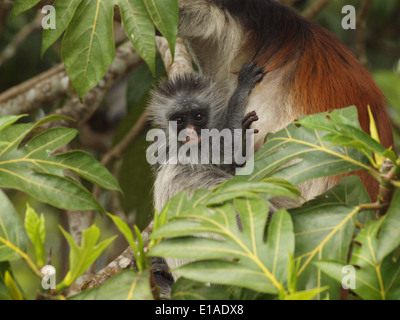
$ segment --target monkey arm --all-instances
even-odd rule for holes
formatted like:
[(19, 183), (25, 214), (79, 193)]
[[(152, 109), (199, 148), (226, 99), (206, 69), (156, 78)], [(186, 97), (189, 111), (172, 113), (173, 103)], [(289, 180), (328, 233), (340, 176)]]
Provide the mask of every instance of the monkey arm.
[(241, 70), (239, 74), (238, 80), (238, 84), (235, 90), (228, 103), (228, 107), (226, 109), (225, 120), (226, 118), (225, 128), (234, 129), (238, 129), (242, 128), (243, 120), (245, 116), (245, 111), (249, 96), (256, 83), (262, 80), (263, 76), (263, 69), (252, 62), (244, 65)]

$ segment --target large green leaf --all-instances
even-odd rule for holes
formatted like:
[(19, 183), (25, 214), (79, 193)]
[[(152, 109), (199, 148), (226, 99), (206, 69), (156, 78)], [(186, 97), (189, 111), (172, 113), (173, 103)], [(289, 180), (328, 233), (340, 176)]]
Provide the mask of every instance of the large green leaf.
[(65, 67), (69, 77), (80, 97), (94, 87), (104, 76), (109, 65), (113, 61), (115, 54), (115, 49), (113, 27), (114, 5), (113, 1), (103, 0), (88, 0), (81, 2), (68, 26), (62, 42), (62, 56)]
[(24, 115), (20, 115), (16, 116), (14, 115), (10, 115), (12, 116), (4, 116), (0, 117), (0, 131), (1, 131), (14, 123), (21, 118), (25, 116)]
[(249, 182), (241, 180), (240, 178), (236, 179), (234, 178), (222, 184), (213, 190), (212, 194), (207, 198), (206, 205), (212, 205), (227, 201), (235, 198), (246, 197), (257, 197), (257, 194), (265, 194), (264, 199), (268, 200), (276, 196), (279, 196), (291, 198), (297, 200), (296, 195), (292, 191), (297, 189), (290, 189), (291, 185), (282, 186), (275, 182), (274, 183), (264, 182)]
[[(382, 219), (378, 221), (370, 221), (367, 225), (357, 236), (354, 240), (356, 244), (353, 248), (352, 254), (349, 265), (356, 266), (355, 273), (356, 278), (355, 287), (351, 289), (358, 295), (364, 299), (369, 300), (400, 300), (400, 260), (396, 259), (392, 259), (390, 255), (382, 260), (378, 260), (379, 252), (379, 245), (378, 234), (384, 220)], [(340, 283), (344, 276), (342, 269), (344, 264), (336, 261), (320, 261), (316, 264), (322, 271)]]
[(296, 252), (295, 257), (301, 260), (298, 277), (299, 289), (303, 289), (320, 288), (326, 285), (330, 287), (329, 291), (330, 297), (334, 299), (338, 298), (340, 287), (328, 277), (321, 275), (321, 273), (311, 262), (318, 260), (326, 259), (336, 260), (344, 263), (346, 261), (352, 239), (354, 234), (359, 211), (360, 211), (359, 205), (370, 202), (369, 197), (360, 179), (356, 176), (351, 176), (341, 180), (338, 186), (315, 199), (298, 208), (289, 211), (292, 216), (296, 240)]
[(69, 298), (71, 300), (152, 300), (153, 298), (150, 285), (150, 276), (149, 271), (145, 270), (146, 271), (139, 272), (132, 270), (128, 270), (120, 273), (107, 280), (102, 286), (90, 289), (82, 292)]
[(358, 267), (356, 270), (356, 282), (357, 288), (353, 290), (364, 299), (400, 300), (400, 260), (388, 256), (382, 260), (378, 260), (379, 251), (379, 243), (377, 235), (381, 226), (381, 221), (371, 221), (367, 227), (359, 233), (355, 240), (356, 243), (360, 243), (361, 247), (354, 245), (350, 264)]
[(174, 57), (175, 42), (176, 42), (178, 27), (179, 13), (178, 0), (143, 0), (144, 3), (152, 20), (157, 28), (160, 32), (167, 40), (171, 51), (172, 57)]
[(118, 184), (112, 175), (98, 162), (85, 152), (79, 151), (73, 151), (53, 156), (52, 152), (72, 140), (78, 132), (74, 129), (66, 128), (55, 128), (47, 130), (31, 138), (25, 145), (19, 146), (24, 138), (35, 128), (42, 124), (60, 117), (49, 117), (36, 124), (20, 124), (9, 126), (0, 132), (0, 141), (7, 143), (0, 147), (0, 187), (14, 188), (23, 191), (39, 200), (61, 208), (72, 210), (89, 210), (93, 209), (103, 212), (104, 210), (93, 197), (88, 190), (67, 175), (67, 171), (71, 171), (82, 177), (107, 189), (120, 190)]
[(12, 11), (11, 16), (14, 17), (26, 11), (34, 6), (40, 2), (40, 0), (15, 0), (15, 2)]
[(26, 248), (26, 236), (23, 225), (19, 218), (17, 213), (6, 195), (0, 189), (0, 261), (10, 261), (16, 259), (21, 258), (20, 252), (25, 252)]
[[(274, 134), (267, 135), (265, 145), (255, 156), (254, 173), (247, 178), (252, 181), (258, 181), (266, 177), (276, 177), (283, 178), (296, 185), (309, 179), (335, 175), (361, 169), (369, 171), (370, 169), (368, 158), (362, 152), (350, 147), (333, 145), (328, 141), (324, 141), (324, 137), (331, 132), (321, 130), (311, 129), (304, 126), (299, 127), (291, 123), (288, 127)], [(341, 115), (349, 120), (347, 123), (351, 123), (358, 128), (357, 113), (355, 108), (350, 107), (345, 109), (335, 110), (330, 113)], [(297, 160), (296, 163), (289, 166), (283, 167), (281, 166), (292, 160)], [(325, 118), (327, 114), (318, 114), (319, 117)]]
[(137, 51), (148, 65), (155, 76), (155, 60), (156, 54), (155, 31), (153, 24), (148, 13), (145, 5), (142, 0), (117, 0), (117, 3), (120, 8), (123, 24), (129, 38)]
[(229, 300), (229, 289), (224, 286), (213, 286), (211, 287), (204, 284), (181, 277), (177, 281), (173, 286), (171, 290), (171, 299), (174, 300)]
[[(392, 161), (396, 161), (396, 156), (393, 151), (387, 149), (360, 128), (358, 122), (356, 124), (348, 119), (346, 114), (343, 115), (335, 113), (326, 112), (321, 114), (300, 117), (299, 123), (307, 128), (330, 132), (331, 133), (323, 136), (322, 140), (329, 142), (334, 145), (353, 147), (361, 151), (368, 156), (371, 152), (391, 159)], [(356, 107), (350, 107), (345, 110), (345, 114), (349, 111), (356, 113)]]
[(43, 29), (43, 35), (41, 52), (42, 58), (46, 51), (61, 35), (65, 31), (71, 20), (78, 6), (83, 0), (71, 0), (67, 1), (63, 0), (56, 0), (53, 5), (55, 9), (56, 19), (56, 29)]
[(400, 245), (400, 189), (398, 189), (393, 196), (391, 204), (384, 221), (382, 227), (379, 237), (379, 250), (377, 255), (377, 259), (381, 260), (397, 247)]
[[(158, 244), (150, 251), (150, 255), (198, 260), (178, 268), (176, 272), (186, 277), (194, 280), (246, 287), (258, 291), (268, 293), (277, 293), (284, 288), (282, 283), (287, 279), (284, 273), (289, 255), (294, 253), (294, 237), (292, 223), (290, 217), (286, 211), (278, 211), (274, 216), (268, 228), (268, 240), (264, 242), (264, 234), (269, 210), (268, 203), (260, 197), (253, 197), (249, 199), (235, 199), (234, 204), (230, 202), (208, 209), (202, 202), (208, 195), (206, 191), (200, 191), (195, 193), (191, 199), (187, 202), (187, 194), (183, 193), (174, 198), (167, 208), (175, 218), (156, 230), (151, 237), (158, 238), (165, 237), (170, 238)], [(215, 234), (221, 237), (215, 240), (203, 234)], [(242, 229), (238, 228), (236, 211), (240, 217)]]

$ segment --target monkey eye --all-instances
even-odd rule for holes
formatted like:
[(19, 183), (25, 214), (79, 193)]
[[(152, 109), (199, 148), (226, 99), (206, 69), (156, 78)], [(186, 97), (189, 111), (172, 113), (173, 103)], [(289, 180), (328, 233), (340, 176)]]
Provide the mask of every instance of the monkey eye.
[(197, 114), (195, 117), (195, 121), (202, 121), (204, 119), (204, 115), (202, 114)]
[(177, 123), (177, 125), (181, 125), (183, 122), (183, 118), (182, 117), (178, 117), (174, 119)]

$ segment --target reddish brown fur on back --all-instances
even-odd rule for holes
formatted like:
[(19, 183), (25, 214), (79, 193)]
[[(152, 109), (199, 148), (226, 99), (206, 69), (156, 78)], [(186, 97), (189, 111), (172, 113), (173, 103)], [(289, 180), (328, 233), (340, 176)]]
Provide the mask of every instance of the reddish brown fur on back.
[[(363, 130), (369, 133), (369, 126), (368, 105), (370, 106), (374, 117), (376, 121), (381, 142), (386, 147), (393, 146), (393, 139), (390, 121), (384, 106), (384, 97), (368, 72), (358, 61), (349, 50), (344, 47), (338, 40), (317, 25), (313, 25), (313, 35), (301, 56), (294, 78), (292, 95), (292, 101), (299, 106), (299, 114), (311, 114), (354, 105), (358, 108), (359, 120)], [(378, 182), (365, 172), (356, 173), (361, 177), (373, 201), (376, 200), (378, 192)]]
[[(358, 108), (359, 120), (363, 130), (369, 133), (369, 124), (368, 105), (370, 106), (377, 126), (381, 142), (385, 147), (393, 146), (393, 137), (389, 118), (384, 106), (384, 96), (368, 72), (342, 43), (331, 34), (316, 24), (310, 22), (308, 34), (302, 40), (297, 39), (296, 47), (292, 42), (286, 43), (279, 52), (271, 56), (267, 55), (257, 57), (258, 63), (265, 65), (266, 72), (287, 64), (288, 53), (292, 51), (293, 59), (298, 59), (287, 89), (298, 115), (312, 114), (354, 105)], [(362, 179), (373, 201), (377, 198), (378, 191), (378, 182), (365, 172), (356, 172)], [(344, 176), (332, 177), (336, 182)], [(301, 48), (301, 52), (296, 52), (292, 47)], [(293, 35), (289, 35), (287, 39), (294, 39)]]
[[(302, 17), (296, 12), (274, 0), (206, 0), (219, 6), (240, 20), (247, 33), (247, 40), (243, 48), (244, 52), (252, 49), (252, 60), (265, 67), (265, 73), (282, 67), (292, 69), (292, 75), (283, 85), (283, 93), (287, 91), (296, 115), (312, 114), (353, 105), (357, 106), (361, 127), (369, 134), (369, 119), (367, 106), (370, 105), (373, 115), (375, 119), (382, 144), (386, 147), (393, 146), (393, 138), (389, 118), (384, 107), (384, 97), (368, 72), (357, 60), (351, 52), (333, 35), (317, 24)], [(378, 186), (375, 180), (364, 172), (359, 173), (372, 199), (376, 199)], [(341, 177), (333, 177), (334, 182)]]
[(369, 132), (368, 104), (370, 106), (377, 124), (382, 144), (388, 147), (394, 144), (388, 116), (384, 106), (384, 97), (368, 72), (358, 61), (350, 51), (344, 47), (340, 41), (319, 26), (313, 24), (311, 37), (304, 49), (295, 72), (292, 95), (293, 101), (300, 105), (299, 113), (304, 114), (310, 114), (355, 105), (358, 109), (360, 124), (365, 131)]

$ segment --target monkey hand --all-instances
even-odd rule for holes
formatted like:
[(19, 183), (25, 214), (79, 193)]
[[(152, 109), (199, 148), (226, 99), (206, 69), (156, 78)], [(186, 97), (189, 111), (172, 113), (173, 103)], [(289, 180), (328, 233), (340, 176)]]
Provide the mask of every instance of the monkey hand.
[[(248, 128), (249, 130), (252, 123), (259, 120), (258, 116), (256, 113), (256, 111), (252, 111), (248, 113), (247, 113), (244, 118), (242, 122), (243, 135), (244, 134), (245, 136), (245, 132)], [(259, 131), (258, 129), (254, 129), (254, 133), (258, 133)]]
[(244, 65), (243, 65), (238, 78), (239, 86), (244, 86), (251, 89), (254, 88), (255, 84), (263, 79), (264, 75), (263, 72), (263, 68), (259, 66), (252, 62), (249, 63)]

